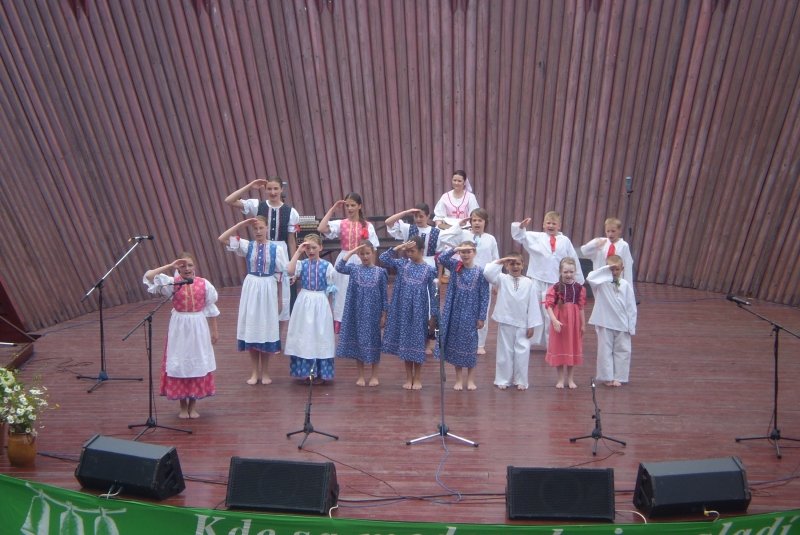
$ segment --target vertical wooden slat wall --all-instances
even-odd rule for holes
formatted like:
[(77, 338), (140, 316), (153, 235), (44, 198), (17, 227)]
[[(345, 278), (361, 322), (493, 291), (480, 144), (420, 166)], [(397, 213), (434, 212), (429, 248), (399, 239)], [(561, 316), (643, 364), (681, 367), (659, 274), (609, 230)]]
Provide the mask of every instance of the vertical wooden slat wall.
[[(790, 305), (800, 305), (800, 180), (800, 0), (248, 0), (46, 1), (10, 0), (0, 3), (0, 271), (26, 327), (36, 330), (97, 309), (96, 297), (80, 303), (81, 296), (128, 249), (130, 236), (151, 234), (105, 283), (108, 306), (145, 299), (141, 276), (146, 269), (169, 262), (183, 249), (197, 253), (201, 273), (222, 287), (242, 284), (243, 265), (216, 242), (217, 235), (243, 217), (223, 204), (224, 197), (254, 179), (277, 174), (289, 182), (289, 201), (303, 214), (321, 217), (332, 203), (352, 190), (362, 194), (368, 215), (391, 214), (423, 201), (433, 207), (456, 169), (466, 169), (502, 252), (518, 248), (510, 238), (510, 223), (532, 216), (534, 231), (549, 209), (563, 214), (563, 231), (578, 246), (601, 234), (606, 217), (629, 218), (637, 279), (752, 296)], [(625, 193), (626, 176), (632, 177), (633, 194)]]

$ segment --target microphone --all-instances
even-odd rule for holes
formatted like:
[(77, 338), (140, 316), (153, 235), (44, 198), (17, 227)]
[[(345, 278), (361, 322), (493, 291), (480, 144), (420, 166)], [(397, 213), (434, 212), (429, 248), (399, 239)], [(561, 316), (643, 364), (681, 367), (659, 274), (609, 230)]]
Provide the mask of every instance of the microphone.
[(136, 236), (129, 238), (128, 242), (130, 242), (136, 240), (140, 241), (143, 240), (154, 240), (154, 236), (150, 235), (146, 235), (148, 236)]
[(595, 387), (595, 382), (594, 377), (590, 377), (591, 385), (591, 387), (594, 391)]
[(633, 189), (632, 188), (632, 177), (628, 176), (625, 180), (626, 192), (628, 193), (632, 193)]
[(178, 282), (174, 282), (170, 284), (174, 286), (188, 285), (193, 284), (193, 278), (188, 278)]
[(751, 303), (743, 299), (734, 296), (729, 294), (726, 298), (728, 300), (738, 304), (738, 305), (742, 305), (751, 306)]

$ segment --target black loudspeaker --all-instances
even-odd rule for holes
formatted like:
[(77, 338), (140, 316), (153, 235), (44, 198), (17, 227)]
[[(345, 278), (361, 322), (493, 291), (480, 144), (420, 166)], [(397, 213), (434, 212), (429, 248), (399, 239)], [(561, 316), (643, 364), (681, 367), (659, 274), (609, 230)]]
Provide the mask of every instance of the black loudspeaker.
[(251, 459), (232, 457), (230, 467), (226, 504), (229, 509), (250, 509), (280, 512), (293, 512), (327, 514), (337, 503), (339, 491), (335, 467), (332, 462), (320, 463)]
[(507, 466), (506, 505), (509, 519), (574, 519), (614, 521), (615, 507), (613, 469), (541, 468), (526, 468)]
[(655, 517), (682, 514), (698, 514), (708, 510), (721, 512), (746, 511), (751, 499), (744, 468), (738, 457), (654, 463), (640, 463), (633, 499), (634, 506), (646, 513), (647, 517)]
[(83, 445), (79, 464), (75, 473), (77, 479), (83, 487), (103, 490), (107, 492), (115, 492), (118, 488), (120, 493), (135, 495), (161, 500), (165, 499), (181, 492), (186, 488), (177, 454), (176, 448), (111, 438), (95, 435)]

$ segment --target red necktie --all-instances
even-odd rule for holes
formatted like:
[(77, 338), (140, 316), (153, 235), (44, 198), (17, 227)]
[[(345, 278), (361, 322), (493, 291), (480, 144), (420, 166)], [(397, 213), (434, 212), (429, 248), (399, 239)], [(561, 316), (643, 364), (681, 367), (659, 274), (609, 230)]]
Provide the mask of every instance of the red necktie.
[(553, 252), (554, 253), (556, 249), (556, 237), (554, 236), (550, 236), (550, 240), (551, 252)]
[(611, 244), (608, 251), (607, 256), (608, 257), (612, 255), (615, 255), (615, 247), (614, 243), (611, 243)]

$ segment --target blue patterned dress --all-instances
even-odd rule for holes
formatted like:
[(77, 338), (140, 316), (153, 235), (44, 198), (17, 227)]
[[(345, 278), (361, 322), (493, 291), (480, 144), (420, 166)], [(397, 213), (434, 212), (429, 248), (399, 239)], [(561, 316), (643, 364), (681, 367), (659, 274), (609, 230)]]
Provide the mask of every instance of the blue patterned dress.
[(291, 313), (284, 353), (290, 356), (290, 376), (304, 378), (309, 376), (313, 366), (317, 364), (315, 375), (324, 379), (330, 379), (334, 377), (335, 340), (333, 326), (333, 317), (328, 295), (337, 289), (332, 283), (332, 276), (335, 271), (332, 265), (324, 260), (304, 260), (297, 262), (295, 273), (301, 278), (302, 287)]
[(439, 316), (439, 299), (434, 282), (437, 271), (426, 263), (416, 264), (405, 258), (395, 259), (396, 251), (391, 249), (380, 255), (380, 261), (387, 266), (397, 270), (383, 339), (382, 352), (399, 356), (401, 360), (422, 363), (426, 361), (426, 350), (429, 318)]
[[(477, 363), (478, 336), (477, 323), (480, 319), (485, 322), (490, 295), (490, 287), (483, 274), (483, 268), (479, 267), (468, 268), (458, 265), (461, 263), (451, 258), (456, 253), (453, 248), (440, 254), (438, 262), (451, 271), (451, 278), (446, 293), (440, 333), (445, 361), (459, 367), (473, 368)], [(438, 345), (435, 353), (438, 358)]]
[(383, 312), (388, 310), (388, 276), (386, 270), (377, 266), (367, 267), (360, 264), (348, 264), (340, 259), (336, 265), (337, 272), (350, 276), (341, 324), (339, 340), (336, 351), (336, 357), (353, 358), (368, 364), (380, 362), (381, 344), (381, 330), (380, 321)]

